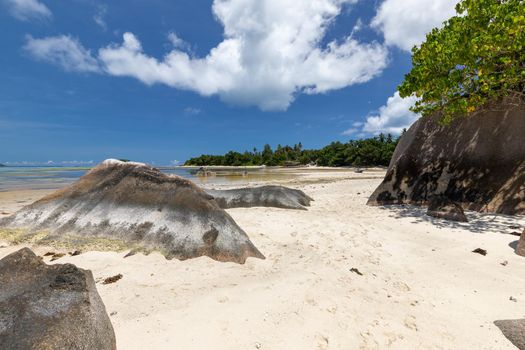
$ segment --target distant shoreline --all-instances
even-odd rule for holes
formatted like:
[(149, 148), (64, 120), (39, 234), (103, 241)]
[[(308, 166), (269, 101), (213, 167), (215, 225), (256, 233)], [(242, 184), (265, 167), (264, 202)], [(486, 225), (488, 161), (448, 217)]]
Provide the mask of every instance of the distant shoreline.
[[(196, 166), (168, 166), (156, 168), (167, 174), (176, 175), (188, 179), (201, 186), (246, 186), (270, 182), (285, 182), (295, 179), (302, 178), (323, 177), (329, 174), (339, 174), (336, 176), (352, 177), (363, 171), (374, 177), (384, 177), (385, 168), (379, 167), (362, 168), (352, 167), (314, 167), (252, 166), (205, 166), (206, 174), (199, 174), (198, 170), (202, 167)], [(77, 180), (87, 172), (90, 168), (55, 167), (51, 168), (47, 167), (4, 167), (0, 172), (0, 192), (23, 190), (55, 190), (69, 185)]]

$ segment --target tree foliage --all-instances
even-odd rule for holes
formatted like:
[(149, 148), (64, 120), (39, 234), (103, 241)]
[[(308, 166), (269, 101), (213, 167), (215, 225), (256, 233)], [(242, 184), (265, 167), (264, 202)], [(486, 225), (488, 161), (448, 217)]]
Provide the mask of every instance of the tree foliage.
[(456, 7), (457, 15), (446, 21), (442, 29), (434, 29), (427, 35), (426, 40), (421, 46), (412, 48), (412, 58), (413, 68), (405, 77), (404, 81), (399, 87), (400, 96), (405, 97), (414, 95), (420, 98), (412, 110), (425, 116), (435, 111), (443, 111), (444, 121), (450, 121), (453, 116), (466, 114), (477, 109), (490, 99), (513, 94), (524, 95), (525, 81), (525, 0), (462, 0)]
[(334, 142), (318, 150), (304, 150), (301, 143), (291, 146), (284, 146), (278, 145), (274, 151), (270, 145), (266, 144), (260, 153), (255, 147), (252, 152), (246, 151), (242, 153), (231, 151), (223, 155), (201, 155), (200, 157), (192, 158), (185, 162), (185, 165), (205, 166), (210, 165), (234, 166), (263, 165), (274, 166), (315, 164), (321, 166), (387, 166), (389, 163), (398, 141), (398, 139), (391, 136), (382, 134), (376, 137), (360, 140), (352, 140), (346, 143)]

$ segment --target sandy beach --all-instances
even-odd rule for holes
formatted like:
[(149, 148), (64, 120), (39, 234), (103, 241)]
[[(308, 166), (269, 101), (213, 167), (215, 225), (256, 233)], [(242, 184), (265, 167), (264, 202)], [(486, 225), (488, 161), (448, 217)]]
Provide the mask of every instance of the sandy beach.
[[(525, 217), (466, 212), (470, 223), (455, 223), (427, 217), (423, 208), (409, 206), (389, 207), (371, 207), (365, 205), (368, 197), (380, 182), (384, 174), (383, 170), (377, 169), (358, 174), (349, 168), (335, 171), (310, 170), (300, 175), (268, 180), (274, 184), (281, 184), (302, 190), (316, 200), (307, 211), (270, 208), (228, 209), (230, 214), (265, 256), (266, 260), (250, 259), (243, 265), (217, 262), (206, 257), (182, 261), (168, 260), (156, 253), (146, 256), (139, 254), (124, 259), (125, 252), (85, 252), (77, 256), (65, 256), (52, 263), (71, 263), (91, 271), (97, 281), (120, 273), (124, 277), (115, 283), (97, 286), (115, 329), (118, 348), (125, 349), (367, 349), (514, 349), (512, 345), (493, 324), (493, 320), (525, 318), (525, 274), (525, 259), (514, 254), (512, 244), (519, 238), (507, 233), (524, 230)], [(18, 190), (0, 193), (0, 213), (3, 217), (47, 194), (51, 190)], [(0, 258), (21, 248), (0, 241)], [(56, 249), (48, 247), (32, 247), (39, 256)], [(477, 248), (487, 249), (486, 257), (471, 251)]]

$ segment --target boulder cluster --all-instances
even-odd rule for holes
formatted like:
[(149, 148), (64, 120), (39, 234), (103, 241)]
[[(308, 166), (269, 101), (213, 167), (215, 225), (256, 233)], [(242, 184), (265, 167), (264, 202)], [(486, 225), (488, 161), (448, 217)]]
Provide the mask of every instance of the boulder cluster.
[(15, 230), (18, 241), (30, 240), (37, 243), (52, 244), (56, 243), (73, 245), (88, 250), (94, 247), (98, 249), (109, 248), (147, 253), (158, 250), (167, 258), (187, 259), (205, 255), (219, 261), (244, 263), (249, 256), (264, 259), (263, 254), (256, 248), (247, 235), (223, 208), (262, 206), (270, 206), (292, 209), (305, 209), (312, 199), (301, 191), (279, 186), (268, 186), (230, 190), (211, 190), (207, 193), (192, 182), (178, 176), (166, 174), (157, 169), (142, 163), (126, 162), (110, 159), (99, 164), (76, 182), (43, 198), (0, 221), (0, 227)]
[[(167, 258), (187, 259), (205, 255), (219, 261), (242, 263), (249, 257), (264, 258), (245, 233), (223, 208), (266, 206), (294, 209), (305, 209), (312, 199), (300, 191), (278, 186), (269, 186), (231, 190), (210, 190), (208, 194), (190, 181), (177, 176), (164, 174), (157, 169), (141, 163), (105, 160), (72, 185), (43, 198), (0, 221), (0, 227), (11, 231), (15, 241), (50, 244), (57, 243), (101, 249), (132, 249), (129, 253), (159, 251)], [(97, 292), (92, 274), (71, 264), (47, 265), (27, 247), (0, 259), (0, 349), (69, 349), (110, 350), (116, 348), (115, 334), (103, 303)], [(119, 275), (106, 279), (103, 284), (113, 283), (123, 276)], [(76, 250), (70, 255), (77, 255), (80, 251)]]

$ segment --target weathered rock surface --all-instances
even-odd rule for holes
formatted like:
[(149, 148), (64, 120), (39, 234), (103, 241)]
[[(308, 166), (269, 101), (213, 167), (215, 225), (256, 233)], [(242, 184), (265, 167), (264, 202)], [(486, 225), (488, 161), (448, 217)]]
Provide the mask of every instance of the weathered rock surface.
[(525, 257), (525, 229), (521, 235), (515, 250), (516, 254), (520, 255)]
[(156, 169), (141, 163), (125, 162), (114, 160), (106, 160), (93, 169), (73, 184), (23, 208), (11, 216), (0, 220), (0, 226), (11, 228), (21, 228), (19, 235), (25, 236), (37, 243), (69, 242), (78, 247), (84, 245), (89, 249), (94, 243), (107, 248), (108, 246), (145, 252), (159, 251), (169, 259), (173, 258), (184, 259), (206, 255), (216, 260), (244, 263), (247, 257), (265, 258), (251, 242), (246, 234), (211, 196), (191, 182), (178, 176), (165, 174)]
[(503, 320), (495, 321), (494, 324), (501, 330), (505, 337), (511, 341), (513, 345), (514, 345), (520, 350), (525, 350), (525, 319), (519, 319), (515, 320)]
[(263, 186), (259, 187), (223, 190), (206, 190), (207, 193), (213, 196), (221, 208), (256, 207), (273, 207), (289, 209), (299, 209), (306, 210), (305, 206), (309, 206), (313, 199), (308, 196), (302, 191), (281, 186)]
[(449, 200), (448, 198), (440, 196), (436, 196), (431, 199), (428, 206), (427, 215), (452, 221), (464, 222), (468, 222), (468, 220), (464, 213), (462, 207), (458, 204)]
[(372, 205), (393, 204), (426, 204), (431, 197), (442, 195), (462, 205), (464, 209), (486, 212), (493, 212), (509, 214), (525, 214), (525, 149), (524, 145), (525, 123), (525, 103), (522, 98), (508, 98), (487, 104), (484, 108), (466, 117), (456, 119), (449, 125), (440, 125), (440, 114), (418, 119), (402, 137), (395, 151), (384, 180), (367, 202)]
[(20, 350), (69, 349), (103, 350), (116, 349), (116, 342), (113, 328), (103, 303), (97, 292), (91, 271), (80, 269), (71, 264), (57, 265), (47, 265), (28, 248), (24, 248), (0, 260), (0, 349)]

